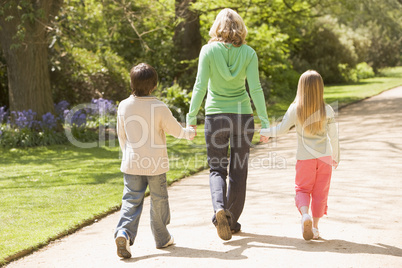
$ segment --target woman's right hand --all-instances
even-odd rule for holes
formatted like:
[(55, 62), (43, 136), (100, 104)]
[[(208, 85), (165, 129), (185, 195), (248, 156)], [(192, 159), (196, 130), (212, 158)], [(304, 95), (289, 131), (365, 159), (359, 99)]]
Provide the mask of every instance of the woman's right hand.
[(268, 136), (266, 136), (260, 135), (260, 142), (267, 143), (268, 143), (270, 137)]

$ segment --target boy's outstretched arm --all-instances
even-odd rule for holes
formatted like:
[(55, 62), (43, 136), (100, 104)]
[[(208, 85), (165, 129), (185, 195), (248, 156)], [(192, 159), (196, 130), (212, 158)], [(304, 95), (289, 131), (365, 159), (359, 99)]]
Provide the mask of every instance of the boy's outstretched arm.
[(190, 126), (186, 128), (183, 128), (182, 126), (176, 119), (173, 115), (169, 108), (166, 106), (162, 108), (164, 109), (163, 113), (164, 115), (163, 128), (165, 132), (175, 137), (176, 138), (184, 139), (193, 140), (196, 134), (196, 132), (194, 128)]

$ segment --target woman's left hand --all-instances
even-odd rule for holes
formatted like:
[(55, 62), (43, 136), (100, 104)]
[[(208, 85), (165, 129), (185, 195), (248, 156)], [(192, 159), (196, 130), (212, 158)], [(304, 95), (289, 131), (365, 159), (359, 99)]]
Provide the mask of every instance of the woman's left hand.
[(194, 129), (195, 133), (194, 137), (195, 136), (197, 136), (197, 125), (189, 125), (189, 127), (192, 127)]

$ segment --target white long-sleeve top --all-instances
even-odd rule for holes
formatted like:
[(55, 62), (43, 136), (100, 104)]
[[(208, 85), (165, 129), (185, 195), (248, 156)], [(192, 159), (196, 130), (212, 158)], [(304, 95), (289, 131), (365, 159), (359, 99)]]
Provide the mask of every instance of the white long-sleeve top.
[(274, 127), (265, 129), (261, 129), (260, 134), (264, 136), (274, 137), (288, 133), (292, 126), (295, 126), (297, 134), (298, 146), (296, 155), (296, 159), (299, 160), (315, 159), (321, 157), (328, 156), (332, 156), (332, 159), (338, 163), (340, 162), (339, 149), (338, 128), (335, 119), (335, 114), (331, 106), (327, 104), (325, 106), (327, 119), (324, 126), (325, 132), (320, 135), (315, 135), (307, 133), (304, 131), (297, 118), (296, 103), (291, 104), (283, 118), (282, 122)]
[(167, 133), (177, 138), (183, 138), (190, 139), (194, 137), (195, 133), (194, 128), (183, 128), (177, 120), (175, 119), (170, 110), (166, 105), (155, 97), (150, 96), (142, 97), (138, 97), (132, 95), (119, 104), (117, 115), (117, 132), (122, 154), (121, 171), (127, 174), (140, 175), (157, 175), (165, 173), (169, 170), (169, 164), (165, 133)]

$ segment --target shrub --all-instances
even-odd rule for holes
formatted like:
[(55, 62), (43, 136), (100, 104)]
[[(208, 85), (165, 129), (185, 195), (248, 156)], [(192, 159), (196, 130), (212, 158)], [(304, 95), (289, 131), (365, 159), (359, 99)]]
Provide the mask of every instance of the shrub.
[(103, 126), (107, 128), (111, 126), (114, 126), (116, 122), (117, 106), (113, 101), (101, 98), (97, 99), (92, 99), (91, 102), (91, 108), (87, 109), (87, 113), (89, 116), (90, 121), (94, 123), (91, 127), (96, 127)]
[(357, 64), (358, 58), (352, 41), (346, 38), (343, 32), (347, 31), (347, 29), (340, 29), (337, 21), (329, 17), (325, 17), (318, 21), (313, 25), (308, 28), (304, 29), (304, 33), (302, 41), (299, 46), (298, 51), (296, 51), (292, 58), (295, 70), (301, 73), (309, 69), (317, 70), (322, 76), (325, 83), (339, 83), (348, 81), (352, 81), (356, 78), (353, 70)]
[(63, 143), (67, 140), (62, 133), (56, 131), (57, 125), (58, 123), (56, 118), (53, 114), (49, 113), (43, 115), (41, 120), (36, 120), (36, 112), (31, 110), (25, 111), (12, 111), (9, 117), (5, 107), (1, 107), (0, 112), (1, 133), (0, 138), (0, 146), (7, 147), (30, 147), (42, 145), (58, 144)]
[(357, 78), (358, 79), (362, 79), (371, 78), (375, 76), (374, 69), (365, 62), (361, 62), (356, 66)]
[(88, 102), (95, 98), (122, 99), (126, 96), (129, 91), (129, 73), (127, 65), (119, 56), (107, 49), (99, 51), (92, 51), (78, 47), (68, 48), (69, 44), (66, 44), (64, 56), (61, 57), (59, 52), (52, 52), (51, 66), (51, 82), (55, 100), (64, 100), (72, 104), (78, 104), (84, 102)]
[[(174, 83), (171, 87), (165, 88), (161, 88), (156, 92), (157, 97), (167, 105), (172, 112), (173, 116), (181, 122), (185, 122), (186, 118), (185, 117), (189, 110), (191, 100), (192, 92), (188, 92), (186, 89), (182, 89), (178, 84)], [(204, 105), (201, 105), (198, 115), (201, 118), (204, 114)]]
[(356, 69), (354, 68), (350, 68), (348, 64), (338, 64), (338, 68), (341, 78), (340, 80), (339, 78), (339, 82), (356, 82), (358, 81)]

